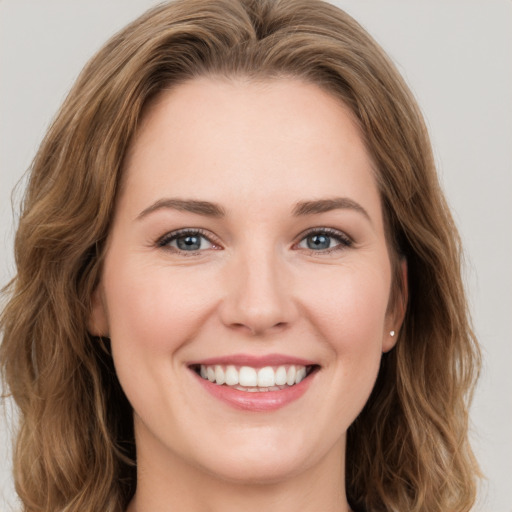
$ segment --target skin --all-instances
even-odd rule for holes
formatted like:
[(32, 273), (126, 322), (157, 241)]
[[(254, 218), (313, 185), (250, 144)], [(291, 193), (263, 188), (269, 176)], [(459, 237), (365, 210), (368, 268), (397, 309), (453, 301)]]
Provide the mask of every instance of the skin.
[[(107, 249), (101, 281), (94, 295), (90, 326), (92, 333), (110, 336), (118, 379), (133, 407), (138, 461), (137, 490), (129, 512), (280, 511), (349, 511), (344, 485), (345, 433), (366, 402), (374, 384), (383, 352), (392, 349), (395, 339), (388, 333), (399, 328), (402, 312), (389, 308), (392, 274), (378, 192), (371, 161), (354, 118), (345, 105), (315, 85), (292, 79), (255, 82), (239, 79), (201, 78), (182, 84), (162, 94), (146, 113), (126, 159), (123, 181)], [(281, 354), (313, 360), (319, 367), (303, 397), (273, 412), (240, 411), (208, 394), (188, 366), (193, 361), (239, 353), (252, 355)], [(223, 218), (153, 205), (164, 198), (207, 201), (221, 205)], [(182, 228), (201, 228), (206, 236), (199, 251), (179, 251), (176, 240), (162, 247), (160, 241), (166, 234)], [(294, 215), (296, 203), (337, 197), (349, 198), (353, 205), (318, 213)], [(308, 249), (307, 230), (334, 229), (338, 235), (327, 238), (329, 249)]]

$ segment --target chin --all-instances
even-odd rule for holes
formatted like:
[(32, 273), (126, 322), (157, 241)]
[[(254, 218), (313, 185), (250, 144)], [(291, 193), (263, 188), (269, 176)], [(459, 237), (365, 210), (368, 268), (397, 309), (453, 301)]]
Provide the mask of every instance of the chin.
[[(202, 467), (208, 473), (222, 480), (240, 484), (276, 484), (290, 479), (318, 463), (324, 456), (333, 451), (331, 444), (325, 443), (325, 439), (313, 439), (304, 432), (299, 433), (295, 430), (292, 436), (289, 428), (271, 428), (267, 426), (250, 432), (227, 433), (223, 436), (215, 436), (218, 443), (208, 442), (204, 443), (203, 447), (211, 447), (191, 454), (191, 458)], [(343, 453), (339, 453), (340, 461)]]
[(234, 457), (224, 461), (220, 461), (217, 465), (207, 468), (207, 472), (224, 481), (241, 485), (266, 485), (277, 484), (289, 480), (306, 469), (308, 467), (304, 458), (296, 455), (292, 456), (281, 452), (278, 457), (264, 457), (260, 452), (250, 456)]

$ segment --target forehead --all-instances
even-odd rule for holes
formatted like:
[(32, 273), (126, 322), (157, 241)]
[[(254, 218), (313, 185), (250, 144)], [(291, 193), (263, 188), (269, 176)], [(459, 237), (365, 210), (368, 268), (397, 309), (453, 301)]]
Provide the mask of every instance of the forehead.
[(255, 198), (262, 201), (271, 198), (283, 202), (302, 199), (305, 194), (309, 197), (323, 197), (348, 193), (355, 196), (365, 196), (371, 207), (379, 208), (380, 200), (373, 174), (373, 165), (365, 146), (358, 124), (349, 108), (338, 99), (316, 85), (295, 79), (286, 78), (258, 81), (238, 79), (198, 78), (164, 91), (148, 108), (128, 153), (125, 164), (124, 191), (146, 202), (166, 191), (174, 195), (196, 196), (200, 199), (220, 201), (236, 197)]

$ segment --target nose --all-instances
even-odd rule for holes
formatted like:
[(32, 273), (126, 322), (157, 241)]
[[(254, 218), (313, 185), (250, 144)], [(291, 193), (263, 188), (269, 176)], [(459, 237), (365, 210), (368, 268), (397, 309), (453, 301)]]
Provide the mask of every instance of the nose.
[(297, 307), (293, 297), (293, 288), (290, 273), (286, 271), (286, 262), (280, 262), (278, 256), (270, 252), (258, 251), (258, 255), (254, 253), (247, 257), (242, 256), (235, 258), (226, 269), (225, 287), (225, 294), (220, 309), (221, 321), (230, 328), (239, 330), (255, 336), (284, 330), (292, 324), (298, 316)]

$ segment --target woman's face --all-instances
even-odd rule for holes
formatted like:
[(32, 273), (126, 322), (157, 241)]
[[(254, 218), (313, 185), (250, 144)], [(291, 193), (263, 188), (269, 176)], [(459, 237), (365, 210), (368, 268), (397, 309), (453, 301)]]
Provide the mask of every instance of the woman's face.
[(278, 481), (305, 470), (342, 468), (346, 431), (366, 402), (376, 379), (382, 352), (393, 346), (390, 330), (396, 328), (397, 315), (388, 308), (391, 285), (391, 266), (385, 238), (380, 198), (372, 172), (372, 163), (351, 113), (341, 102), (314, 85), (291, 79), (258, 82), (204, 78), (190, 81), (162, 94), (147, 112), (129, 151), (100, 284), (93, 299), (91, 330), (110, 337), (116, 370), (124, 391), (133, 407), (139, 467), (164, 468), (190, 467), (234, 481)]

